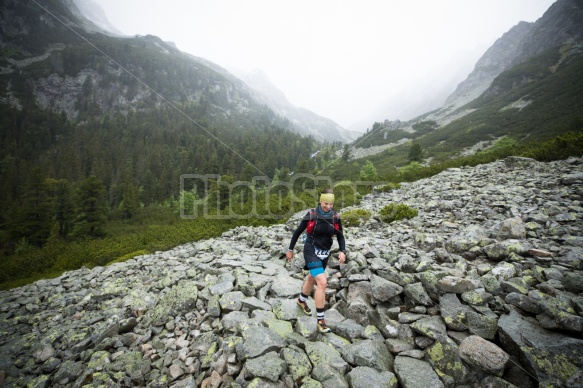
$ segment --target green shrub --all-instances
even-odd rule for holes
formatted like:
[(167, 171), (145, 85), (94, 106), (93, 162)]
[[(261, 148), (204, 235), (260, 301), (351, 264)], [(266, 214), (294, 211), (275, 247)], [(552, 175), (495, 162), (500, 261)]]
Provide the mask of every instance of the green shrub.
[(380, 214), (381, 221), (387, 223), (391, 223), (398, 220), (405, 219), (410, 219), (416, 217), (418, 214), (418, 210), (411, 208), (404, 204), (399, 204), (391, 203), (381, 209)]
[(401, 185), (400, 183), (389, 182), (388, 184), (382, 186), (376, 187), (374, 189), (375, 192), (387, 192), (398, 189), (402, 186)]
[(343, 226), (360, 226), (364, 222), (368, 220), (372, 215), (370, 211), (362, 209), (353, 209), (355, 210), (350, 210), (341, 214), (341, 217)]

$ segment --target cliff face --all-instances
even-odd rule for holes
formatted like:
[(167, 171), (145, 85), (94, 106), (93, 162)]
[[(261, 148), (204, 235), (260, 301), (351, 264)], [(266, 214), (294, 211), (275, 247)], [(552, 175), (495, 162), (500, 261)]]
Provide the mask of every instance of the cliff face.
[(528, 58), (536, 55), (547, 49), (559, 46), (564, 43), (579, 41), (583, 40), (583, 1), (579, 0), (557, 0), (540, 19), (536, 21), (528, 35), (524, 37), (521, 43), (515, 59), (513, 65), (519, 64)]
[(494, 78), (504, 71), (523, 62), (528, 59), (548, 49), (559, 46), (564, 43), (583, 40), (583, 3), (579, 0), (557, 0), (540, 19), (533, 23), (520, 22), (495, 42), (478, 61), (473, 71), (468, 76), (466, 80), (459, 84), (453, 94), (448, 97), (444, 106), (454, 105), (458, 107), (476, 98), (489, 87)]
[[(0, 292), (0, 384), (8, 386), (129, 386), (216, 387), (229, 385), (275, 387), (324, 386), (342, 387), (415, 386), (572, 387), (581, 386), (583, 362), (583, 206), (583, 158), (542, 164), (526, 158), (511, 158), (472, 168), (446, 170), (438, 176), (405, 185), (399, 190), (365, 196), (359, 207), (372, 211), (373, 217), (360, 227), (345, 227), (349, 261), (339, 266), (335, 246), (327, 273), (326, 318), (333, 333), (318, 334), (315, 316), (306, 316), (295, 304), (303, 280), (301, 245), (292, 264), (279, 259), (303, 210), (286, 223), (266, 228), (239, 227), (215, 239), (201, 241), (103, 267), (85, 268), (19, 288)], [(376, 220), (386, 203), (403, 202), (419, 211), (417, 218), (386, 224)]]
[(445, 103), (445, 106), (452, 104), (463, 105), (463, 102), (469, 102), (487, 89), (495, 77), (508, 68), (516, 61), (516, 53), (525, 37), (533, 30), (533, 24), (524, 22), (520, 22), (495, 42), (477, 62), (473, 71), (468, 75), (467, 79), (459, 84), (453, 94), (448, 97)]

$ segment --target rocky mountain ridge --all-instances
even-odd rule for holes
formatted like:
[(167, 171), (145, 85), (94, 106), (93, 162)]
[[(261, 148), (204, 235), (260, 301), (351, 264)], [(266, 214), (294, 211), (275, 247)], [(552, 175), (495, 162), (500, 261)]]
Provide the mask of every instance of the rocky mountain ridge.
[(128, 37), (113, 29), (96, 3), (78, 3), (72, 0), (58, 0), (41, 7), (35, 4), (6, 0), (0, 18), (3, 27), (0, 31), (0, 45), (7, 54), (0, 59), (0, 102), (19, 110), (32, 108), (49, 109), (58, 113), (64, 112), (72, 122), (83, 122), (87, 115), (96, 116), (158, 108), (170, 104), (184, 108), (199, 104), (207, 104), (207, 117), (244, 115), (261, 117), (267, 109), (272, 116), (280, 115), (277, 125), (283, 125), (285, 115), (291, 115), (288, 120), (289, 128), (303, 135), (311, 135), (320, 140), (345, 142), (351, 139), (350, 133), (337, 124), (304, 109), (295, 108), (290, 103), (285, 110), (265, 106), (267, 98), (218, 65), (199, 57), (182, 52), (172, 43), (151, 35)]
[[(442, 107), (411, 120), (402, 122), (400, 129), (410, 132), (416, 123), (429, 120), (435, 121), (441, 128), (480, 109), (480, 105), (474, 103), (485, 94), (497, 94), (497, 89), (492, 87), (494, 81), (505, 72), (515, 69), (549, 49), (562, 47), (561, 52), (568, 51), (580, 55), (580, 46), (583, 39), (583, 4), (576, 0), (558, 0), (534, 23), (521, 22), (512, 28), (495, 42), (481, 57), (477, 62), (473, 70), (446, 100)], [(397, 144), (389, 145), (385, 144), (379, 147), (362, 150), (353, 149), (353, 155), (371, 156)], [(518, 90), (532, 80), (526, 74), (521, 83), (517, 82), (513, 86)], [(535, 67), (536, 63), (526, 65)], [(474, 105), (468, 108), (466, 104)], [(524, 92), (525, 97), (530, 93)], [(463, 153), (468, 150), (459, 150)], [(552, 109), (546, 107), (540, 109)], [(536, 97), (541, 98), (541, 94)], [(492, 141), (490, 145), (496, 142)]]
[(320, 116), (305, 108), (297, 107), (290, 103), (283, 92), (270, 82), (266, 74), (259, 70), (238, 75), (246, 84), (256, 92), (255, 96), (257, 100), (262, 102), (271, 108), (277, 114), (288, 119), (301, 134), (313, 136), (317, 140), (322, 142), (339, 141), (348, 143), (354, 140), (358, 137), (358, 133), (349, 131), (345, 129), (330, 119)]
[[(575, 387), (583, 384), (583, 204), (583, 158), (547, 163), (512, 157), (505, 160), (471, 168), (449, 169), (434, 177), (407, 184), (393, 192), (367, 194), (358, 208), (370, 210), (375, 216), (361, 226), (345, 228), (349, 258), (345, 265), (338, 265), (335, 247), (329, 268), (326, 318), (333, 333), (318, 334), (315, 316), (305, 316), (295, 303), (304, 276), (301, 270), (301, 243), (294, 262), (286, 264), (280, 257), (303, 211), (284, 224), (258, 228), (239, 227), (211, 240), (200, 241), (103, 267), (85, 268), (19, 288), (0, 292), (0, 382), (3, 386), (68, 387), (114, 386), (189, 387), (457, 387)], [(387, 225), (376, 220), (381, 208), (392, 202), (405, 203), (419, 211), (419, 216)]]
[(583, 23), (583, 6), (579, 0), (558, 0), (550, 6), (540, 19), (533, 23), (521, 22), (511, 29), (495, 42), (491, 48), (487, 50), (477, 63), (473, 71), (468, 76), (466, 80), (460, 83), (452, 95), (447, 98), (443, 108), (450, 106), (461, 107), (486, 90), (497, 76), (504, 71), (523, 62), (528, 59), (539, 54), (548, 49), (559, 46), (568, 42), (575, 42), (583, 40), (583, 31), (581, 27)]

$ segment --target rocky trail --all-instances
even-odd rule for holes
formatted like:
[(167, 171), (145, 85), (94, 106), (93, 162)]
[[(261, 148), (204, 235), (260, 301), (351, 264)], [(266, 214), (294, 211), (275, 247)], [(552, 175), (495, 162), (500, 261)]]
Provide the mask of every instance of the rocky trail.
[(286, 224), (255, 228), (239, 227), (213, 239), (188, 244), (105, 267), (84, 268), (26, 286), (0, 292), (0, 386), (5, 387), (354, 387), (583, 387), (583, 158), (544, 163), (522, 158), (508, 158), (502, 161), (475, 167), (448, 170), (434, 177), (403, 185), (392, 192), (366, 195), (359, 207), (378, 215), (382, 207), (392, 202), (405, 203), (419, 211), (417, 218), (386, 224), (372, 218), (362, 226), (345, 228), (349, 261), (340, 266), (334, 257), (329, 265), (326, 319), (333, 333), (321, 334), (316, 331), (316, 317), (306, 315), (295, 305), (304, 275), (300, 269), (302, 244), (292, 264), (279, 259), (299, 219), (295, 216)]

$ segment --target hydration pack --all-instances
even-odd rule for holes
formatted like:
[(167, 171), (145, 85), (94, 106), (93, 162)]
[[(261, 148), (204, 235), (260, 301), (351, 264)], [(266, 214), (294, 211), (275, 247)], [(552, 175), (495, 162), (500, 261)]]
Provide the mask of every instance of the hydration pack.
[[(307, 226), (306, 231), (308, 235), (312, 235), (316, 226), (318, 218), (316, 213), (317, 209), (313, 208), (309, 210), (309, 220)], [(334, 231), (333, 235), (338, 233), (339, 229), (339, 214), (336, 212), (332, 210), (333, 212), (333, 217)]]

